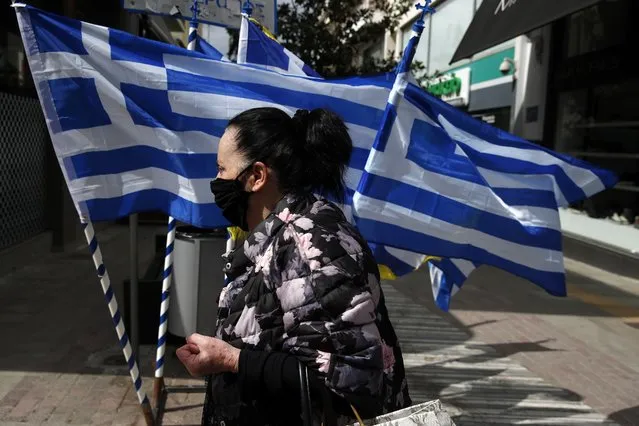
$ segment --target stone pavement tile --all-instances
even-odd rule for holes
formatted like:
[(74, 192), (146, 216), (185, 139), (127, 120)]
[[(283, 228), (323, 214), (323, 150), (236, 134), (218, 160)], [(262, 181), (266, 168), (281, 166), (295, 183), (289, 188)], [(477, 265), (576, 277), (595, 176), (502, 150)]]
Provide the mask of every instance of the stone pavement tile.
[(120, 407), (117, 412), (112, 422), (112, 425), (117, 426), (134, 426), (140, 424), (144, 424), (144, 418), (138, 405), (131, 405), (127, 404)]
[(187, 392), (181, 391), (189, 387), (200, 387), (204, 385), (204, 380), (187, 377), (177, 359), (171, 356), (167, 358), (167, 376), (166, 385), (174, 390), (168, 393), (163, 420), (163, 425), (199, 425), (201, 421), (204, 398), (204, 392), (199, 390)]
[(56, 374), (56, 380), (51, 385), (46, 395), (37, 407), (32, 420), (36, 423), (42, 423), (48, 421), (51, 415), (67, 395), (78, 378), (78, 375), (72, 374)]
[[(519, 363), (551, 384), (571, 391), (598, 412), (623, 425), (637, 424), (637, 419), (630, 422), (624, 417), (639, 418), (637, 407), (639, 403), (639, 357), (639, 331), (625, 324), (626, 319), (572, 297), (560, 298), (550, 296), (537, 287), (502, 271), (484, 267), (479, 269), (464, 286), (464, 290), (454, 297), (450, 314), (442, 313), (432, 302), (427, 274), (420, 272), (399, 281), (394, 286), (427, 309), (438, 314), (470, 333), (470, 341), (487, 342), (501, 355)], [(578, 286), (596, 301), (598, 291), (604, 292), (612, 300), (627, 300), (632, 306), (639, 305), (636, 291), (623, 294), (616, 288), (610, 289), (607, 283), (597, 282), (568, 270), (569, 288)]]
[(4, 420), (6, 416), (9, 416), (12, 411), (19, 405), (22, 399), (28, 395), (34, 385), (38, 380), (37, 375), (31, 374), (27, 374), (20, 379), (11, 390), (7, 392), (0, 402), (0, 420)]
[(34, 379), (28, 392), (22, 397), (18, 403), (5, 417), (9, 421), (26, 422), (36, 424), (42, 416), (38, 414), (39, 407), (46, 397), (50, 389), (57, 379), (57, 375), (49, 373), (40, 373), (34, 376)]
[(91, 424), (97, 408), (100, 404), (111, 381), (111, 377), (94, 375), (94, 379), (90, 388), (81, 400), (78, 401), (77, 408), (73, 412), (71, 416), (68, 420), (68, 424), (79, 425), (84, 425)]
[(125, 402), (129, 391), (132, 386), (129, 376), (106, 376), (109, 378), (108, 387), (102, 391), (102, 397), (97, 405), (92, 406), (90, 410), (94, 413), (91, 418), (91, 424), (108, 424), (112, 423), (119, 409)]
[(2, 419), (7, 413), (11, 411), (17, 402), (11, 398), (5, 399), (6, 396), (15, 389), (20, 382), (24, 379), (26, 373), (20, 372), (14, 372), (0, 371), (0, 419)]
[(72, 385), (69, 387), (68, 391), (62, 400), (58, 403), (46, 422), (50, 424), (63, 423), (69, 423), (77, 409), (83, 409), (82, 400), (89, 391), (95, 378), (90, 376), (79, 375)]
[(167, 405), (167, 411), (164, 416), (164, 420), (163, 424), (168, 425), (197, 425), (201, 424), (204, 397), (204, 393), (191, 393), (186, 395), (186, 397), (181, 404), (175, 404)]

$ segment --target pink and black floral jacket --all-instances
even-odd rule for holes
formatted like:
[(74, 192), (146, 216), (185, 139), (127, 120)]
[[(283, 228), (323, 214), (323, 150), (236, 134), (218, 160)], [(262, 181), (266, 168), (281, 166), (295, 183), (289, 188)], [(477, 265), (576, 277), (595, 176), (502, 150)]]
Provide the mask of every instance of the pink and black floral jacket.
[[(223, 290), (219, 298), (217, 337), (241, 348), (286, 352), (296, 356), (321, 377), (328, 388), (362, 411), (379, 414), (397, 410), (410, 405), (401, 351), (385, 305), (377, 265), (366, 243), (336, 205), (314, 196), (289, 196), (280, 201), (272, 214), (249, 235), (242, 248), (228, 254), (225, 272), (231, 281)], [(248, 424), (259, 417), (260, 401), (241, 402), (232, 375), (218, 375), (210, 379), (203, 421), (210, 424)]]

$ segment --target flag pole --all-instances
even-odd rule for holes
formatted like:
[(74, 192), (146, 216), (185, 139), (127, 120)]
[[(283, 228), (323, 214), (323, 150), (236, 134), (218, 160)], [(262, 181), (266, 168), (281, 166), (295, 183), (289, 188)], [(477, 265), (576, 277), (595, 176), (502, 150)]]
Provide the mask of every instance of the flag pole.
[[(402, 95), (407, 83), (406, 76), (410, 69), (416, 50), (418, 44), (425, 26), (424, 20), (427, 14), (431, 14), (435, 13), (435, 9), (430, 6), (432, 0), (424, 0), (424, 4), (416, 3), (415, 8), (422, 11), (419, 19), (412, 25), (412, 34), (407, 45), (404, 50), (401, 60), (397, 67), (395, 80), (387, 102), (381, 124), (374, 141), (373, 146), (374, 150), (383, 151), (388, 141), (395, 119), (397, 111), (396, 107)], [(353, 205), (355, 216), (358, 214), (355, 201)], [(373, 150), (369, 156), (370, 161)]]
[[(154, 380), (153, 393), (153, 404), (156, 409), (158, 419), (161, 414), (161, 407), (164, 398), (162, 396), (166, 391), (164, 380), (164, 371), (166, 348), (166, 340), (168, 329), (168, 313), (170, 301), (170, 294), (173, 271), (173, 257), (177, 220), (173, 217), (169, 215), (165, 249), (165, 256), (159, 321)], [(189, 26), (187, 50), (192, 51), (196, 50), (198, 22), (199, 8), (199, 0), (194, 0), (191, 7), (192, 15)]]
[(405, 81), (405, 76), (407, 72), (409, 72), (414, 58), (417, 46), (419, 42), (425, 26), (425, 21), (426, 15), (435, 13), (435, 9), (430, 5), (433, 0), (425, 0), (423, 5), (419, 3), (415, 5), (416, 9), (421, 10), (422, 12), (418, 20), (413, 24), (411, 37), (407, 45), (404, 50), (400, 63), (398, 65), (396, 73), (396, 80), (392, 91), (389, 97), (389, 104), (396, 105), (400, 95), (400, 92), (395, 89), (399, 82)]
[[(246, 39), (248, 36), (248, 18), (250, 18), (253, 10), (251, 2), (247, 0), (243, 2), (241, 23), (238, 47), (237, 62), (239, 64), (245, 64), (246, 54), (240, 54), (240, 50), (247, 48), (246, 43), (242, 45), (242, 39)], [(227, 232), (226, 253), (230, 253), (235, 248), (237, 241), (240, 237), (240, 229), (237, 227), (227, 227)], [(229, 279), (225, 274), (225, 285)]]
[(125, 328), (123, 320), (120, 313), (116, 297), (112, 288), (108, 272), (103, 262), (101, 251), (95, 233), (92, 223), (88, 222), (82, 222), (84, 232), (102, 288), (119, 342), (128, 366), (130, 375), (135, 387), (136, 393), (145, 418), (146, 424), (149, 426), (155, 425), (152, 409), (146, 394), (142, 388), (142, 378), (139, 370), (135, 352), (132, 347)]
[[(111, 317), (113, 325), (129, 370), (130, 376), (133, 382), (140, 406), (142, 410), (147, 426), (155, 426), (155, 421), (151, 405), (145, 392), (142, 387), (142, 377), (138, 365), (136, 354), (132, 346), (118, 305), (116, 296), (113, 290), (108, 272), (104, 264), (101, 251), (92, 222), (80, 215), (80, 220), (101, 286)], [(14, 7), (18, 18), (18, 22), (22, 31), (23, 21), (20, 17), (20, 9), (25, 8), (26, 4), (13, 1), (11, 6)]]

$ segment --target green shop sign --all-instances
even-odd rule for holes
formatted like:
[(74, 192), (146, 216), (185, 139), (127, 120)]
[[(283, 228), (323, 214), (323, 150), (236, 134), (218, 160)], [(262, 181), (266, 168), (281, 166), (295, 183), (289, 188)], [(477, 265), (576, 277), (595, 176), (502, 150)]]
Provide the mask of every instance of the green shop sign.
[(440, 97), (449, 97), (453, 95), (459, 96), (461, 91), (462, 85), (462, 80), (453, 73), (452, 72), (449, 79), (445, 80), (444, 81), (440, 80), (436, 83), (431, 84), (429, 83), (426, 88), (427, 91), (435, 96)]

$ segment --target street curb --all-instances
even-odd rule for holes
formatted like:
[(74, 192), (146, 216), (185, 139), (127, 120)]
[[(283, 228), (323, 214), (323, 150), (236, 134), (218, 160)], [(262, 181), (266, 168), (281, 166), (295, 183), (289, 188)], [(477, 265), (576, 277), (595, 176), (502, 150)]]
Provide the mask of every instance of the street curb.
[(635, 279), (639, 278), (639, 256), (630, 252), (622, 252), (611, 247), (580, 237), (575, 236), (571, 234), (564, 233), (563, 240), (563, 248), (564, 256), (582, 262), (611, 273)]

